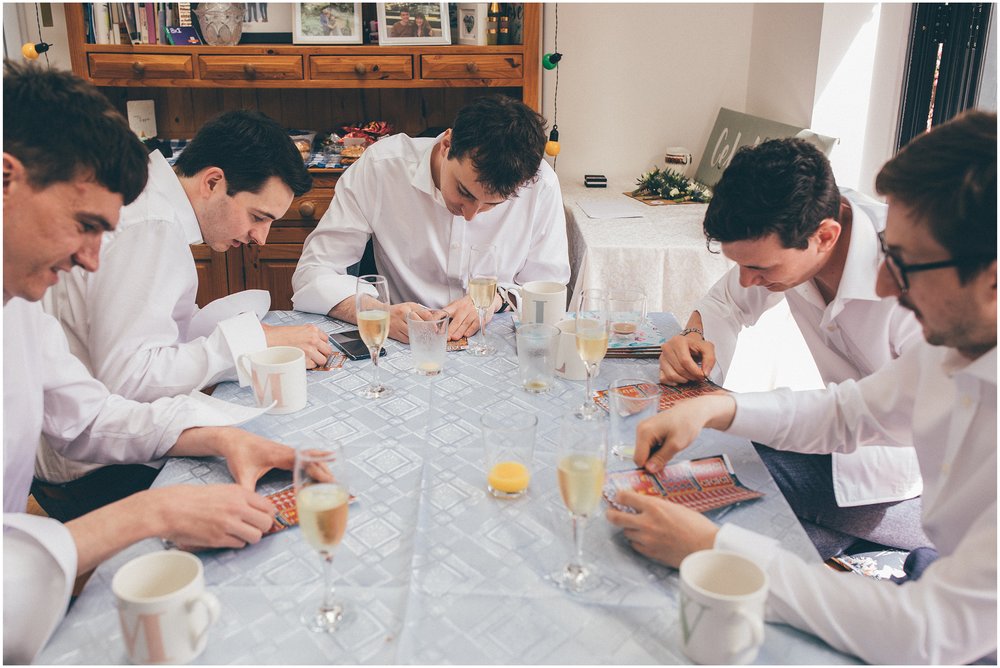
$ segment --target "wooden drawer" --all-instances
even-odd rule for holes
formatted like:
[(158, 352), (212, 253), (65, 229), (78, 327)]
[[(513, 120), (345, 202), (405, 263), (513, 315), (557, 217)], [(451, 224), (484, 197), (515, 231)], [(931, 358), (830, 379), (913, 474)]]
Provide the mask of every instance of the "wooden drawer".
[(320, 219), (329, 207), (334, 191), (325, 192), (314, 189), (304, 195), (293, 200), (288, 210), (281, 219), (285, 221), (302, 221), (314, 223)]
[(356, 80), (411, 80), (413, 76), (412, 57), (406, 54), (405, 56), (310, 56), (309, 61), (310, 75), (312, 79)]
[(117, 54), (105, 53), (90, 53), (88, 57), (90, 76), (94, 79), (107, 79), (140, 81), (154, 79), (193, 79), (192, 55)]
[(211, 55), (198, 57), (198, 65), (200, 78), (208, 80), (239, 80), (248, 81), (271, 80), (303, 80), (302, 55), (246, 56)]
[(523, 63), (521, 54), (498, 54), (494, 55), (421, 55), (422, 67), (422, 78), (427, 79), (523, 79)]

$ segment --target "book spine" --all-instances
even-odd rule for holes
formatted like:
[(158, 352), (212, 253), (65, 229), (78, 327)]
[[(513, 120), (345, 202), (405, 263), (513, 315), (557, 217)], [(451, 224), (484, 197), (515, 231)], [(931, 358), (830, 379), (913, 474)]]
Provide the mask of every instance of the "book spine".
[(147, 44), (154, 45), (157, 43), (156, 18), (154, 3), (148, 2), (146, 3), (146, 14), (148, 38)]
[(110, 29), (110, 19), (107, 3), (94, 3), (94, 18), (95, 38), (97, 44), (111, 44)]

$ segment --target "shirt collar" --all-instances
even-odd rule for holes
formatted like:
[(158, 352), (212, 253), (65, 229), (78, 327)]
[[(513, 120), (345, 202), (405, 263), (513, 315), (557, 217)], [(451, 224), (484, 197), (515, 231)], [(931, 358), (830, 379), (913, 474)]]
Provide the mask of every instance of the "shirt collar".
[(169, 203), (169, 208), (173, 213), (174, 219), (179, 223), (188, 244), (199, 244), (204, 242), (200, 226), (192, 205), (177, 175), (167, 161), (159, 151), (153, 151), (149, 156), (149, 183), (147, 187), (151, 186), (158, 191), (158, 195), (165, 203)]
[(434, 183), (431, 167), (431, 158), (434, 150), (436, 150), (445, 133), (441, 133), (435, 140), (420, 156), (413, 174), (411, 178), (411, 183), (414, 188), (431, 196), (434, 201), (441, 206), (447, 209), (443, 196), (438, 188)]
[[(876, 293), (875, 282), (882, 259), (877, 236), (877, 227), (874, 219), (864, 208), (848, 198), (852, 212), (851, 236), (848, 253), (837, 294), (837, 299), (852, 299), (878, 301), (882, 298)], [(846, 195), (851, 191), (844, 191)]]

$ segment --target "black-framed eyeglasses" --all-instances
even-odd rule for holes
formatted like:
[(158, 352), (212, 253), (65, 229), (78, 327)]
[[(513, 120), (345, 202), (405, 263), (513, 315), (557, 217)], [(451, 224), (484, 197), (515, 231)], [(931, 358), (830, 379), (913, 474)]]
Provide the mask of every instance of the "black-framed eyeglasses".
[(888, 248), (884, 236), (884, 232), (879, 232), (878, 237), (882, 251), (886, 258), (886, 266), (901, 292), (905, 293), (909, 290), (908, 274), (944, 268), (957, 267), (976, 261), (976, 258), (954, 258), (936, 262), (913, 264), (907, 264), (900, 259)]

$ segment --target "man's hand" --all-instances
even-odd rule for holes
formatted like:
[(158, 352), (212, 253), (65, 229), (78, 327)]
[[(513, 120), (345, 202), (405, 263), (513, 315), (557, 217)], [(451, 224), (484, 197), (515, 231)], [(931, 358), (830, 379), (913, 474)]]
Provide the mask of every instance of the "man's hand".
[(290, 447), (238, 428), (225, 428), (225, 433), (221, 435), (217, 451), (219, 455), (225, 457), (228, 469), (236, 483), (247, 490), (253, 491), (258, 480), (266, 473), (274, 468), (290, 470), (294, 467), (295, 451)]
[(663, 412), (640, 422), (636, 429), (634, 463), (651, 472), (659, 472), (673, 456), (688, 446), (698, 435), (704, 426), (722, 430), (729, 427), (735, 414), (736, 402), (729, 393), (717, 393), (686, 400)]
[(314, 325), (290, 326), (273, 326), (261, 323), (268, 346), (291, 346), (299, 348), (305, 353), (306, 368), (310, 369), (325, 365), (326, 361), (333, 351), (326, 333)]
[(402, 343), (409, 343), (407, 317), (410, 312), (415, 310), (422, 311), (427, 309), (423, 305), (413, 302), (406, 302), (399, 304), (394, 304), (390, 306), (390, 318), (389, 337)]
[(662, 498), (654, 497), (627, 490), (618, 491), (616, 499), (618, 503), (636, 509), (636, 514), (622, 512), (610, 507), (605, 516), (610, 523), (623, 528), (625, 537), (636, 551), (649, 558), (673, 567), (678, 567), (683, 558), (693, 552), (713, 547), (719, 528), (712, 522), (696, 511)]
[(660, 373), (660, 382), (669, 385), (674, 385), (707, 378), (716, 362), (714, 345), (700, 336), (696, 331), (683, 336), (675, 336), (662, 345), (659, 359)]
[(266, 499), (238, 485), (179, 485), (148, 490), (150, 521), (159, 524), (161, 537), (188, 548), (240, 548), (250, 543), (257, 543), (272, 524), (276, 508)]
[[(474, 335), (479, 329), (478, 312), (470, 297), (466, 296), (447, 304), (443, 309), (451, 318), (448, 334), (450, 340), (456, 340)], [(487, 308), (484, 320), (484, 325), (490, 322), (496, 310), (500, 306), (501, 300), (497, 294), (490, 308)]]

